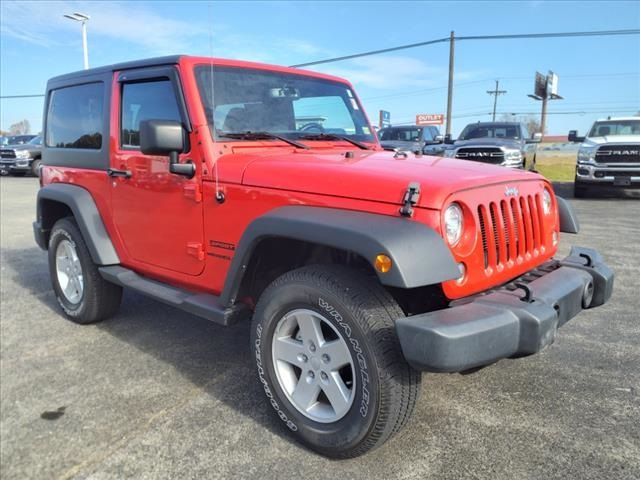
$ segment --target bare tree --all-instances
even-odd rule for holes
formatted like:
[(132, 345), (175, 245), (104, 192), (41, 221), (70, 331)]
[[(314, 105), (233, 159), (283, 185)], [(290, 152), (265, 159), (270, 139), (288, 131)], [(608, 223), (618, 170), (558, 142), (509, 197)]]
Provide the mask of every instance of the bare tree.
[(534, 116), (530, 116), (525, 119), (523, 123), (524, 123), (528, 131), (529, 136), (531, 136), (535, 133), (536, 133), (540, 132), (544, 134), (545, 132), (541, 132), (541, 128), (540, 120)]
[(9, 131), (11, 135), (18, 135), (29, 134), (31, 129), (30, 128), (30, 124), (27, 119), (23, 119), (23, 120), (14, 124), (10, 125)]

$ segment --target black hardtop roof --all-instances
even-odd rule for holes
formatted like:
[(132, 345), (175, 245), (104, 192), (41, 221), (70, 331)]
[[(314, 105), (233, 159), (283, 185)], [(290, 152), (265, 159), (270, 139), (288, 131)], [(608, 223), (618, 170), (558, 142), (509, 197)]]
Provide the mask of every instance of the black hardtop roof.
[(486, 122), (481, 122), (471, 123), (467, 125), (469, 126), (480, 126), (501, 125), (521, 125), (521, 122), (513, 121), (490, 121)]
[(120, 63), (92, 68), (85, 70), (81, 70), (61, 75), (52, 78), (48, 81), (53, 82), (61, 80), (66, 80), (76, 78), (80, 78), (86, 76), (110, 72), (118, 70), (123, 70), (146, 67), (156, 66), (177, 64), (184, 55), (170, 55), (172, 56), (157, 57)]

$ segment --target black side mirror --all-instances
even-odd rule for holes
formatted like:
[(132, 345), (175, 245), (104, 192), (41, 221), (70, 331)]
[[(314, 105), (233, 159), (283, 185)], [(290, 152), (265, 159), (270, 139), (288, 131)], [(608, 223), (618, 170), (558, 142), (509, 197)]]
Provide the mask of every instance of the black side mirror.
[(568, 141), (574, 143), (581, 143), (584, 141), (585, 137), (579, 137), (578, 134), (577, 130), (570, 130), (568, 136)]
[(447, 133), (444, 137), (444, 143), (447, 144), (453, 144), (454, 142), (450, 133)]
[(179, 122), (164, 120), (145, 120), (140, 123), (140, 147), (142, 153), (150, 155), (169, 155), (169, 172), (191, 178), (195, 175), (195, 164), (191, 163), (178, 163), (178, 154), (184, 151), (186, 145), (184, 128)]

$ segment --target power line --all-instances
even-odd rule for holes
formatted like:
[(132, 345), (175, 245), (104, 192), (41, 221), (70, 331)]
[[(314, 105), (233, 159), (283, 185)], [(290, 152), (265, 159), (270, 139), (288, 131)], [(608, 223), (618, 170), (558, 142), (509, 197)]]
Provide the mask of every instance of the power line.
[(4, 99), (23, 98), (43, 97), (46, 95), (42, 94), (31, 94), (27, 95), (14, 95), (0, 96), (0, 99)]
[[(518, 34), (488, 35), (463, 36), (455, 37), (455, 41), (474, 40), (498, 40), (513, 39), (536, 38), (586, 37), (587, 36), (605, 36), (628, 35), (640, 34), (640, 29), (629, 29), (627, 30), (616, 30), (573, 32), (540, 33)], [(293, 65), (290, 67), (305, 67), (357, 58), (424, 46), (447, 42), (451, 41), (449, 36), (422, 42), (375, 50), (354, 54)]]

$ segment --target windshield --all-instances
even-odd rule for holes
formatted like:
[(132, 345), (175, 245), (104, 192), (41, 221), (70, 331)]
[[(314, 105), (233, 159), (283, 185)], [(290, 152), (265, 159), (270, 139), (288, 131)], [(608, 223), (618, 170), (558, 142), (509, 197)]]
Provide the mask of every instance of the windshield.
[(628, 120), (608, 121), (596, 122), (593, 126), (588, 136), (593, 137), (613, 136), (622, 135), (640, 135), (640, 119), (638, 120)]
[(38, 136), (36, 137), (35, 137), (28, 142), (26, 143), (33, 145), (41, 145), (42, 141), (42, 137)]
[[(242, 68), (212, 66), (197, 66), (195, 72), (202, 101), (214, 139), (230, 140), (224, 135), (251, 132), (265, 132), (292, 139), (324, 134), (345, 136), (357, 141), (371, 142), (375, 141), (360, 105), (348, 85), (336, 82), (306, 76)], [(240, 136), (235, 141), (248, 140), (252, 137)]]
[(31, 140), (34, 136), (26, 135), (19, 135), (15, 136), (11, 136), (7, 138), (6, 146), (7, 145), (21, 145), (26, 143)]
[(379, 133), (379, 137), (381, 141), (399, 141), (416, 142), (420, 141), (421, 137), (422, 129), (420, 128), (411, 127), (407, 128), (390, 128), (382, 129)]
[(483, 125), (473, 124), (465, 127), (458, 140), (465, 140), (486, 138), (520, 139), (520, 130), (519, 125)]

